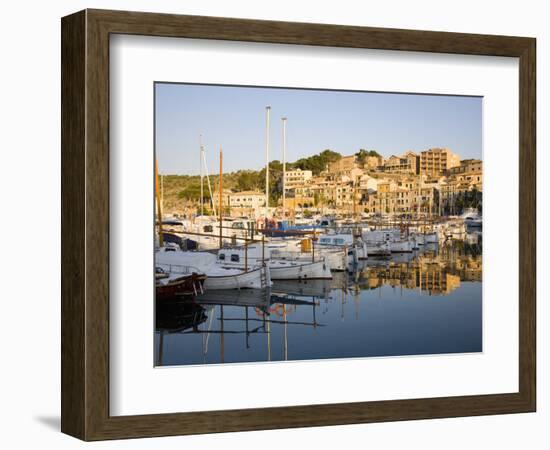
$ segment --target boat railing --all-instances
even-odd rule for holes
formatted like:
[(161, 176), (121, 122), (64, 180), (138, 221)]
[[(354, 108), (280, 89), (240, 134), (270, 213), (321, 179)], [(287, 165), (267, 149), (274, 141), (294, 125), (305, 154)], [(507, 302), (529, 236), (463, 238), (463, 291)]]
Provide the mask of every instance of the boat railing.
[(194, 266), (174, 264), (162, 263), (157, 263), (155, 267), (161, 268), (164, 272), (176, 274), (184, 274), (201, 273), (200, 269)]
[(351, 248), (354, 247), (354, 243), (347, 243), (343, 245), (339, 244), (328, 243), (318, 242), (315, 247), (317, 251), (318, 250), (321, 251), (325, 250), (341, 251), (347, 248)]
[(296, 261), (299, 260), (308, 259), (312, 262), (324, 261), (325, 259), (323, 255), (313, 255), (310, 251), (309, 253), (298, 251), (294, 251), (274, 249), (275, 250), (271, 250), (271, 259), (280, 260)]

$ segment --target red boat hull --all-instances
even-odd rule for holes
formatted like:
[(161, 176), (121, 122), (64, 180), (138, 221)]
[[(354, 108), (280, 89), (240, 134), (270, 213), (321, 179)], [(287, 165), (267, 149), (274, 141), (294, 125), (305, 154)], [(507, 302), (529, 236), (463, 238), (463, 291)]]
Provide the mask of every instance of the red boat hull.
[(196, 295), (202, 293), (202, 286), (206, 278), (207, 277), (203, 274), (194, 273), (189, 275), (184, 275), (171, 281), (166, 284), (157, 283), (156, 288), (156, 300), (164, 300), (176, 298), (184, 296)]

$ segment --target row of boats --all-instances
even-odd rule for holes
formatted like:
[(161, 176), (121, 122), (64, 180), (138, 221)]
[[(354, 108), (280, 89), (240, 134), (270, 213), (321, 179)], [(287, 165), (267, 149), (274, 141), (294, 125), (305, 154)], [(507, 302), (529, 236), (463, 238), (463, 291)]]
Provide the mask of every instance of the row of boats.
[[(196, 296), (208, 291), (235, 289), (264, 289), (270, 287), (273, 281), (310, 280), (331, 280), (333, 272), (352, 270), (359, 261), (371, 258), (382, 258), (391, 259), (392, 255), (411, 253), (449, 238), (455, 225), (429, 229), (419, 227), (415, 230), (399, 228), (374, 229), (356, 226), (345, 230), (327, 229), (319, 231), (301, 230), (296, 234), (287, 233), (268, 237), (269, 229), (259, 230), (255, 229), (243, 219), (233, 219), (228, 228), (227, 223), (217, 226), (213, 221), (201, 227), (211, 234), (192, 231), (182, 223), (171, 219), (165, 222), (163, 230), (164, 246), (157, 246), (155, 257), (156, 277), (156, 295), (159, 300), (182, 297), (187, 295)], [(218, 241), (218, 248), (212, 248), (210, 239)], [(205, 246), (203, 237), (209, 238)], [(189, 241), (193, 244), (189, 250)], [(181, 228), (175, 229), (176, 223)], [(463, 219), (462, 228), (466, 225)]]

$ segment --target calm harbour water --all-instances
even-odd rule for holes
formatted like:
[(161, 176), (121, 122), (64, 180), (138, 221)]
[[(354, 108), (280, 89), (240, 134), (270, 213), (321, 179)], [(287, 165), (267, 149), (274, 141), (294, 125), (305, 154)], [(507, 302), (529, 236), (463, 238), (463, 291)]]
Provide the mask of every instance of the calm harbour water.
[(270, 292), (254, 290), (208, 292), (192, 300), (158, 303), (156, 309), (155, 366), (185, 365), (359, 357), (482, 352), (482, 262), (481, 245), (456, 242), (451, 245), (433, 246), (411, 254), (394, 255), (390, 260), (370, 259), (360, 264), (350, 273), (334, 273), (333, 281), (275, 282)]

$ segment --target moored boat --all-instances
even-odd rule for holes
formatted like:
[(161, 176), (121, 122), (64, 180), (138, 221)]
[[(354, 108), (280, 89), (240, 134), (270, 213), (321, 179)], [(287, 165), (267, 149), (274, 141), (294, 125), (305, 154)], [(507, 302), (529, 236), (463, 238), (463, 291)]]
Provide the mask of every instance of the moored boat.
[(194, 272), (189, 274), (166, 274), (163, 269), (157, 267), (156, 276), (156, 300), (166, 300), (175, 298), (179, 298), (183, 296), (197, 295), (203, 293), (203, 285), (206, 279), (206, 275)]
[[(413, 251), (414, 244), (408, 236), (403, 236), (400, 229), (395, 228), (393, 229), (371, 230), (363, 231), (362, 236), (368, 246), (374, 246), (378, 245), (378, 250), (373, 248), (370, 254), (387, 254), (388, 250), (391, 253), (408, 253)], [(387, 244), (382, 246), (381, 244)]]
[(223, 248), (218, 251), (217, 258), (217, 263), (220, 267), (244, 269), (250, 267), (257, 267), (263, 264), (269, 269), (270, 279), (275, 280), (327, 279), (331, 278), (330, 268), (323, 258), (312, 261), (308, 258), (301, 257), (287, 258), (277, 258), (278, 251), (256, 245), (253, 245), (247, 248), (241, 246), (237, 247)]
[(319, 260), (323, 260), (328, 264), (330, 271), (344, 271), (348, 269), (348, 256), (345, 248), (317, 246), (314, 248), (308, 248), (305, 252), (273, 250), (271, 252), (271, 257), (274, 259), (298, 261), (307, 262), (311, 262)]
[(270, 271), (269, 267), (258, 267), (246, 271), (240, 269), (219, 267), (214, 270), (209, 271), (204, 286), (206, 290), (245, 289), (264, 289), (271, 285)]
[(269, 265), (272, 280), (320, 280), (324, 279), (331, 280), (332, 276), (329, 268), (325, 261), (321, 261), (306, 263), (298, 261), (270, 260)]
[(208, 252), (186, 252), (172, 248), (168, 249), (164, 247), (155, 254), (155, 264), (166, 272), (171, 274), (196, 272), (204, 273), (207, 277), (204, 283), (205, 290), (229, 289), (240, 289), (245, 288), (262, 289), (269, 286), (271, 282), (268, 268), (264, 266), (258, 267), (251, 267), (250, 270), (244, 270), (239, 267), (223, 267), (217, 263), (216, 255)]
[(321, 236), (318, 241), (318, 245), (321, 247), (336, 248), (343, 248), (347, 250), (348, 260), (348, 264), (355, 264), (359, 260), (363, 260), (367, 259), (369, 254), (365, 242), (359, 239), (355, 240), (352, 234), (348, 233), (346, 234), (341, 233), (337, 234), (326, 234)]

